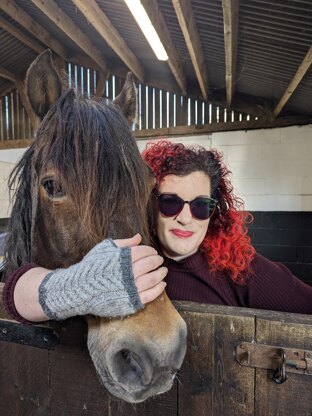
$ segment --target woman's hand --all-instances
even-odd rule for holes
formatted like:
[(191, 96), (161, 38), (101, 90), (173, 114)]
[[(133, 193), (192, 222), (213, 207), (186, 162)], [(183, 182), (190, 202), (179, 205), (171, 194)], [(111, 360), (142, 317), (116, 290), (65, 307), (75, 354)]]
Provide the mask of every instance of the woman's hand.
[(166, 267), (160, 267), (163, 262), (163, 258), (159, 256), (156, 250), (149, 246), (139, 245), (142, 239), (139, 233), (133, 237), (128, 239), (122, 239), (114, 240), (115, 244), (121, 247), (131, 247), (132, 267), (136, 285), (140, 299), (143, 304), (149, 303), (159, 296), (163, 291), (166, 285), (163, 281), (168, 271)]

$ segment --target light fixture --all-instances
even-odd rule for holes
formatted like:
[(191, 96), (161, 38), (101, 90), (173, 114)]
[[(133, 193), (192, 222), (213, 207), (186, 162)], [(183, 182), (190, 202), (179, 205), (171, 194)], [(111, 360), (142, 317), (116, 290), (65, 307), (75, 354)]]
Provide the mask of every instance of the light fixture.
[(153, 25), (152, 25), (151, 21), (144, 8), (140, 0), (124, 0), (130, 10), (132, 14), (146, 38), (158, 59), (164, 61), (168, 60), (168, 56)]

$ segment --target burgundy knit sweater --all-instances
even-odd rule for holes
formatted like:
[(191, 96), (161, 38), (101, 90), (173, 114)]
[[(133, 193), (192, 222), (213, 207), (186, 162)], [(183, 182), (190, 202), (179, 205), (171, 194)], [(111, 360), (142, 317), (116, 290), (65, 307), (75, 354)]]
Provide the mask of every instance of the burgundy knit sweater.
[(226, 272), (213, 273), (209, 268), (205, 253), (200, 251), (181, 261), (177, 262), (171, 259), (166, 259), (165, 264), (169, 270), (166, 279), (167, 285), (166, 290), (170, 299), (233, 306), (308, 314), (312, 314), (312, 287), (305, 284), (297, 278), (282, 264), (272, 262), (257, 253), (252, 263), (252, 271), (247, 277), (245, 285), (240, 285), (233, 282)]

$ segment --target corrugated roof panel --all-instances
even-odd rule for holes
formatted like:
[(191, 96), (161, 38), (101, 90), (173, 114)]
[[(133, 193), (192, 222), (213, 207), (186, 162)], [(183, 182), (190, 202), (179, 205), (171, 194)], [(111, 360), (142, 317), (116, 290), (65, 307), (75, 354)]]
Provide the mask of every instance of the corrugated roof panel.
[[(277, 104), (312, 44), (312, 0), (240, 0), (239, 9), (238, 47), (235, 92), (245, 94), (254, 102), (266, 100), (272, 108)], [(216, 92), (225, 99), (225, 57), (222, 0), (190, 0), (198, 29), (208, 71), (210, 94)], [(99, 6), (108, 17), (113, 25), (142, 64), (149, 78), (175, 84), (174, 78), (167, 63), (158, 61), (123, 0), (96, 0)], [(174, 8), (171, 0), (158, 0), (158, 4), (166, 22), (173, 41), (180, 56), (190, 90), (200, 93), (198, 82)], [(5, 31), (0, 30), (0, 64), (12, 72), (24, 71), (37, 54)], [(125, 68), (124, 64), (70, 0), (54, 0), (62, 9), (89, 38), (92, 42), (114, 66)], [(30, 1), (14, 0), (18, 5), (63, 45), (70, 55), (85, 55), (83, 51), (61, 30)], [(284, 108), (284, 113), (311, 113), (310, 105), (312, 96), (312, 70), (311, 67)], [(0, 16), (4, 16), (23, 33), (35, 40), (34, 36), (0, 10)], [(0, 86), (7, 81), (0, 79)]]
[(37, 55), (37, 53), (28, 47), (10, 34), (4, 30), (0, 28), (0, 65), (9, 71), (15, 74), (20, 74), (24, 72)]
[[(272, 2), (263, 0), (240, 0), (237, 72), (236, 91), (245, 93), (259, 97), (263, 97), (276, 103), (278, 102), (297, 70), (312, 42), (312, 1), (307, 8), (307, 2), (295, 1), (276, 1)], [(295, 103), (295, 99), (287, 104), (288, 108)]]

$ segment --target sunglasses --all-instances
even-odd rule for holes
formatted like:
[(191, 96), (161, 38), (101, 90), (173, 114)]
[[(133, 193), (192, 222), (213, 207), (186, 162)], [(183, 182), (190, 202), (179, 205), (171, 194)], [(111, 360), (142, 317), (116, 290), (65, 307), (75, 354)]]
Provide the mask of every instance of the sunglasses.
[(206, 220), (211, 217), (214, 211), (217, 201), (212, 198), (200, 196), (191, 201), (185, 201), (177, 195), (169, 193), (157, 194), (156, 192), (155, 196), (157, 197), (158, 201), (159, 210), (164, 216), (169, 217), (177, 216), (183, 209), (185, 204), (189, 204), (191, 213), (194, 218), (200, 220)]

